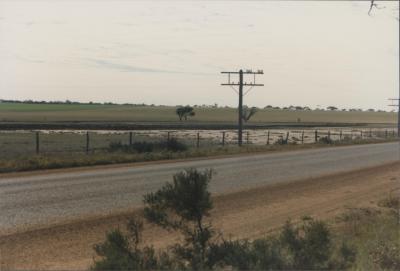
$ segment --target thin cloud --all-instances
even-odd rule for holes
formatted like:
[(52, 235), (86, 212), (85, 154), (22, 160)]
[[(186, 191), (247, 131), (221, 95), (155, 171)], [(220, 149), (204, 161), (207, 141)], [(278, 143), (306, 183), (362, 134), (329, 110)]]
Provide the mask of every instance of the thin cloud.
[(96, 64), (97, 67), (99, 67), (116, 70), (123, 72), (149, 73), (158, 73), (177, 74), (181, 74), (202, 75), (215, 75), (210, 73), (194, 72), (187, 72), (175, 70), (159, 69), (155, 69), (143, 67), (140, 67), (124, 64), (112, 62), (106, 60), (100, 59), (86, 59), (90, 62)]
[(17, 57), (15, 58), (24, 62), (34, 63), (38, 63), (41, 64), (47, 62), (41, 59), (38, 59), (28, 58), (16, 55), (15, 57)]

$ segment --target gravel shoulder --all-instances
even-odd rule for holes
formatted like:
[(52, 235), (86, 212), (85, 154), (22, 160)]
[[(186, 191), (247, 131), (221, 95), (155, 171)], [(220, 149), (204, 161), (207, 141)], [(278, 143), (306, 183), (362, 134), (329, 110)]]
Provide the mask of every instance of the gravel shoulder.
[[(226, 236), (231, 236), (235, 238), (252, 238), (259, 237), (277, 229), (289, 218), (296, 219), (305, 215), (309, 215), (323, 219), (331, 219), (349, 207), (369, 206), (392, 193), (398, 193), (400, 189), (400, 162), (394, 162), (383, 165), (375, 166), (364, 169), (328, 175), (263, 185), (256, 188), (246, 188), (230, 193), (220, 193), (214, 197), (215, 208), (212, 214), (213, 224)], [(94, 256), (92, 245), (103, 240), (105, 232), (116, 227), (123, 229), (128, 218), (141, 212), (141, 208), (136, 208), (106, 216), (93, 216), (51, 226), (33, 229), (0, 236), (0, 250), (1, 260), (0, 269), (37, 269), (46, 270), (87, 269), (90, 265)], [(147, 243), (151, 243), (158, 247), (164, 247), (180, 238), (151, 226), (145, 225), (144, 239)]]

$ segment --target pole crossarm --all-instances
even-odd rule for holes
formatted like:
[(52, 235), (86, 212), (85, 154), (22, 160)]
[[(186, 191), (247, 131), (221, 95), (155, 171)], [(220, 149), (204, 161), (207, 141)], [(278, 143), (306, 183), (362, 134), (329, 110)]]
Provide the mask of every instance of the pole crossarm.
[[(400, 98), (390, 98), (387, 100), (392, 101), (392, 104), (387, 105), (389, 106), (399, 107), (400, 102)], [(399, 103), (395, 104), (395, 102), (396, 101)]]
[[(387, 106), (398, 107), (398, 118), (397, 123), (398, 121), (397, 126), (397, 135), (400, 140), (400, 97), (398, 98), (391, 98), (387, 99), (393, 103)], [(397, 102), (397, 104), (394, 103)]]
[[(242, 74), (264, 74), (263, 70), (259, 70), (254, 72), (250, 70), (246, 71), (243, 71)], [(222, 71), (221, 74), (238, 74), (241, 72), (237, 71)]]
[(221, 83), (221, 86), (241, 86), (239, 85), (248, 86), (264, 86), (264, 84), (260, 84), (246, 83), (241, 84), (239, 83)]

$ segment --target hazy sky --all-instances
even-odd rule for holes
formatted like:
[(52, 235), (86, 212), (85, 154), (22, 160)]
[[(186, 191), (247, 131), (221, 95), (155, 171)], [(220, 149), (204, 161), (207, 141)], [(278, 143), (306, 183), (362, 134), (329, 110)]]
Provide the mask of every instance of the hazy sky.
[(310, 105), (389, 109), (387, 98), (398, 96), (399, 78), (398, 21), (396, 17), (398, 2), (384, 2), (379, 5), (385, 9), (374, 10), (372, 16), (368, 16), (369, 2), (352, 2), (330, 1), (324, 2), (272, 1), (145, 1), (4, 1), (0, 1), (0, 98), (11, 99), (99, 101), (165, 104), (204, 104), (237, 105), (237, 95), (231, 88), (219, 86), (226, 80), (219, 72), (225, 70), (236, 70), (240, 68), (264, 69), (265, 74), (258, 79), (266, 86), (253, 89), (245, 98), (245, 104), (258, 106), (273, 105)]

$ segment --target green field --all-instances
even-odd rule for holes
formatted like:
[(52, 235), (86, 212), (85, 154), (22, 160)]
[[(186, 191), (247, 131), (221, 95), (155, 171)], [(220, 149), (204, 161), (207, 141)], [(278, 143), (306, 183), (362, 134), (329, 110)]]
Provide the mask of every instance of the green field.
[[(100, 105), (78, 104), (30, 104), (8, 103), (0, 103), (0, 122), (92, 122), (180, 122), (175, 112), (176, 107), (168, 106), (142, 106), (120, 105)], [(331, 111), (298, 111), (284, 110), (260, 109), (250, 121), (250, 123), (275, 123), (279, 122), (286, 123), (341, 123), (354, 124), (358, 123), (371, 124), (392, 124), (396, 123), (396, 113), (382, 112), (353, 112)], [(235, 123), (237, 120), (237, 110), (233, 108), (200, 108), (195, 108), (196, 115), (186, 122), (191, 123)]]

